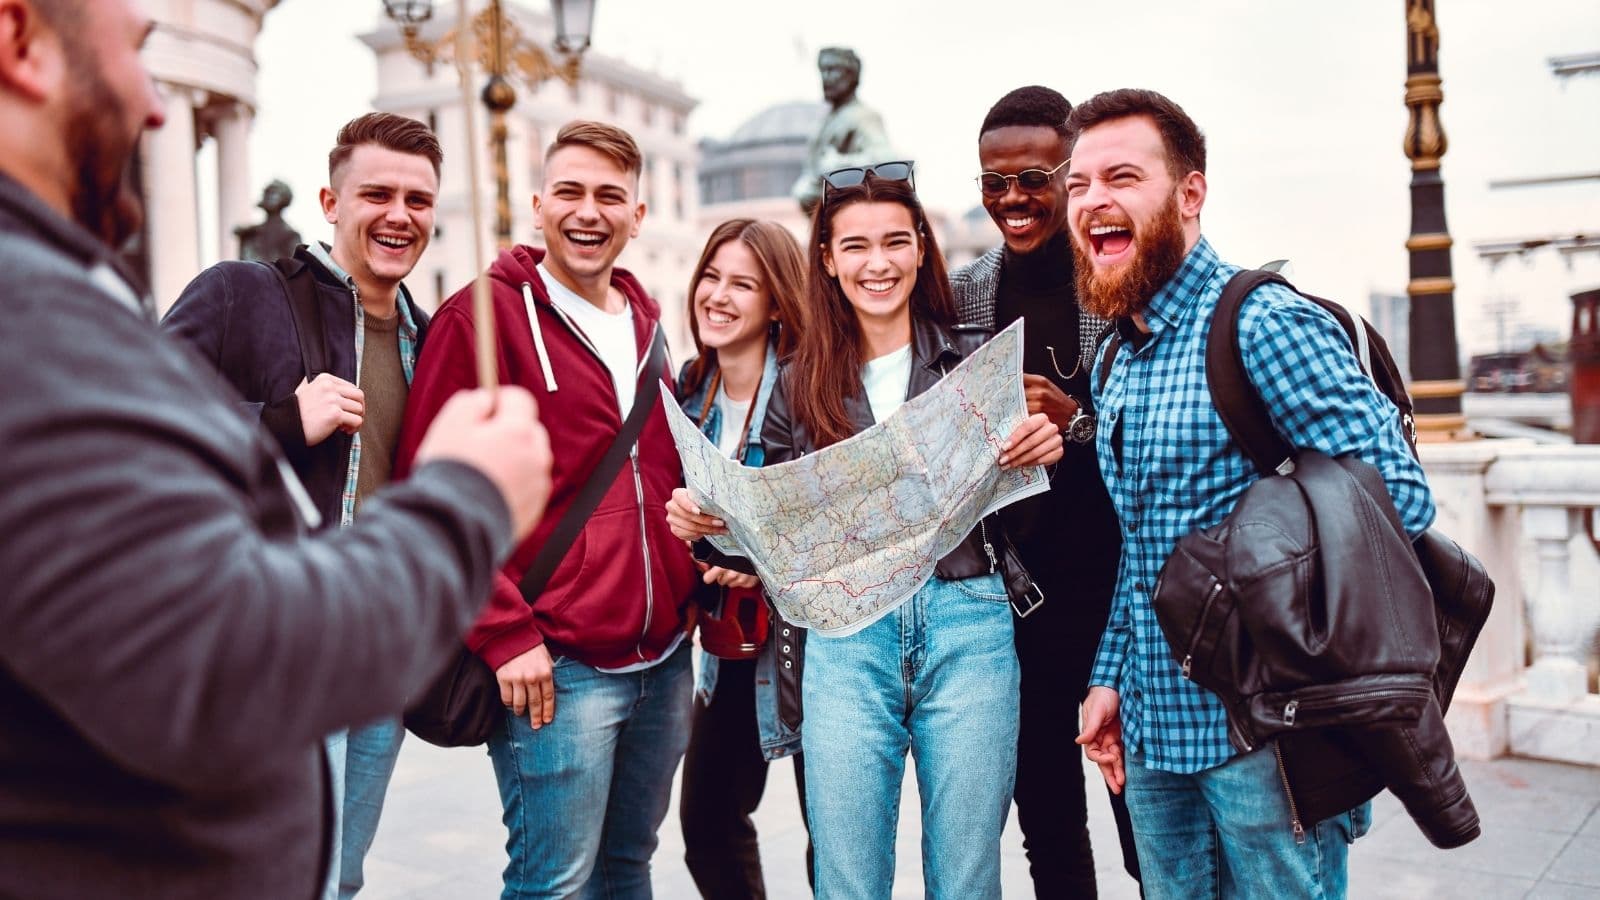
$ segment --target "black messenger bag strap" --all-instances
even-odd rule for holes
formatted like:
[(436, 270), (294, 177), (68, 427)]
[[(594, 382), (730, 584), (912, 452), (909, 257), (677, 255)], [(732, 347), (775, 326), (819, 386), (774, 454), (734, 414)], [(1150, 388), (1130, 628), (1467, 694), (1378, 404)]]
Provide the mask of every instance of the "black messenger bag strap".
[(1206, 345), (1205, 371), (1212, 401), (1226, 429), (1253, 462), (1263, 477), (1290, 472), (1295, 451), (1273, 428), (1269, 412), (1259, 393), (1250, 382), (1238, 340), (1238, 319), (1245, 298), (1258, 287), (1269, 282), (1290, 285), (1277, 273), (1260, 270), (1242, 270), (1233, 276), (1225, 286), (1213, 313)]
[(315, 276), (305, 264), (291, 257), (262, 263), (275, 275), (282, 286), (295, 328), (307, 381), (328, 370), (321, 311), (318, 302)]
[(648, 356), (641, 370), (641, 380), (631, 409), (618, 434), (542, 546), (518, 585), (525, 600), (532, 605), (562, 560), (630, 454), (647, 420), (657, 405), (661, 387), (661, 372), (666, 363), (666, 345), (663, 331), (658, 324), (653, 329), (653, 338)]

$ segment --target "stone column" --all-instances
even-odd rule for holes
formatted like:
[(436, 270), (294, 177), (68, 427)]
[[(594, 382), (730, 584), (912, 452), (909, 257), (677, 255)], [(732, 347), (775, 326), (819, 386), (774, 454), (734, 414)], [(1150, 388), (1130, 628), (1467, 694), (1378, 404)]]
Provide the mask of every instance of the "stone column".
[(1435, 526), (1481, 560), (1497, 587), (1493, 608), (1460, 678), (1446, 721), (1458, 755), (1467, 759), (1489, 759), (1505, 754), (1509, 745), (1507, 699), (1521, 687), (1524, 646), (1521, 581), (1516, 553), (1520, 508), (1489, 505), (1487, 474), (1503, 450), (1528, 444), (1524, 441), (1472, 441), (1451, 443), (1423, 443), (1419, 448), (1438, 513)]
[(214, 128), (217, 150), (218, 253), (221, 259), (239, 258), (239, 244), (234, 232), (235, 227), (249, 223), (252, 218), (252, 185), (250, 181), (248, 139), (253, 117), (252, 111), (241, 103), (236, 102), (218, 116)]
[(146, 136), (144, 163), (145, 204), (148, 222), (151, 292), (159, 313), (164, 313), (200, 268), (195, 152), (195, 94), (190, 88), (160, 83), (159, 88), (165, 102), (166, 125)]

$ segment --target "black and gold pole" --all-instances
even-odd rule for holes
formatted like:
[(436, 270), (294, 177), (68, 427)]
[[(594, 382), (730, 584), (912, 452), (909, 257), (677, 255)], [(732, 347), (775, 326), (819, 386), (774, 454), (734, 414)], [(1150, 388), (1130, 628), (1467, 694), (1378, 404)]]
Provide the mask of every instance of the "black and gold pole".
[(1441, 162), (1448, 144), (1438, 116), (1443, 96), (1438, 67), (1439, 32), (1434, 15), (1434, 0), (1406, 0), (1407, 75), (1405, 97), (1410, 117), (1405, 135), (1405, 151), (1412, 164), (1410, 235), (1406, 244), (1409, 254), (1409, 341), (1411, 392), (1415, 401), (1417, 434), (1424, 440), (1443, 441), (1468, 436), (1461, 402), (1465, 387), (1460, 372), (1453, 297), (1454, 285), (1451, 258), (1452, 241), (1446, 222)]
[[(581, 53), (588, 47), (594, 9), (593, 0), (551, 0), (556, 22), (555, 53), (549, 53), (526, 38), (516, 23), (504, 14), (501, 0), (492, 0), (471, 20), (469, 41), (464, 42), (469, 60), (481, 67), (488, 77), (480, 98), (490, 114), (489, 138), (492, 173), (496, 183), (495, 236), (501, 250), (513, 244), (507, 144), (508, 137), (507, 114), (516, 104), (517, 93), (508, 76), (515, 76), (533, 87), (556, 76), (570, 84), (578, 82)], [(408, 51), (431, 70), (435, 64), (453, 62), (457, 54), (457, 37), (453, 30), (436, 42), (421, 38), (420, 26), (432, 16), (432, 0), (383, 0), (388, 16), (401, 26)]]

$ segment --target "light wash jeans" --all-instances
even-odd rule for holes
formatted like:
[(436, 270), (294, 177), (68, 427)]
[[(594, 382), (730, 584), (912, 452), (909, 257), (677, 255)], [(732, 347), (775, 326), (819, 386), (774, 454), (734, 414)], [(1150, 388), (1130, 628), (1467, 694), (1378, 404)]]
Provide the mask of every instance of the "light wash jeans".
[(322, 900), (351, 900), (364, 884), (363, 866), (365, 857), (374, 840), (385, 796), (405, 733), (399, 720), (381, 720), (366, 726), (330, 735), (326, 742), (330, 768), (331, 800), (335, 815), (328, 880), (322, 892)]
[(835, 638), (813, 635), (807, 643), (802, 689), (805, 720), (802, 735), (809, 819), (815, 848), (816, 895), (819, 900), (883, 900), (891, 895), (899, 802), (907, 751), (914, 757), (921, 805), (924, 886), (927, 898), (998, 898), (1000, 894), (1000, 839), (1011, 804), (1019, 723), (1019, 668), (1014, 649), (1012, 612), (997, 574), (953, 581), (934, 578), (897, 609), (856, 634)]
[(670, 657), (652, 668), (621, 674), (607, 674), (568, 658), (556, 659), (554, 671), (556, 706), (554, 721), (534, 732), (526, 717), (507, 713), (504, 724), (490, 737), (488, 748), (502, 799), (509, 863), (504, 872), (503, 900), (526, 898), (650, 898), (650, 861), (657, 844), (657, 831), (668, 810), (673, 776), (687, 747), (693, 698), (692, 647), (686, 640)]
[(1307, 823), (1303, 842), (1295, 841), (1291, 812), (1271, 744), (1250, 753), (1239, 755), (1221, 765), (1194, 774), (1177, 774), (1144, 767), (1131, 755), (1125, 762), (1127, 802), (1138, 852), (1146, 900), (1203, 900), (1207, 898), (1345, 898), (1347, 891), (1348, 844), (1365, 832), (1370, 816), (1369, 803), (1311, 826)]

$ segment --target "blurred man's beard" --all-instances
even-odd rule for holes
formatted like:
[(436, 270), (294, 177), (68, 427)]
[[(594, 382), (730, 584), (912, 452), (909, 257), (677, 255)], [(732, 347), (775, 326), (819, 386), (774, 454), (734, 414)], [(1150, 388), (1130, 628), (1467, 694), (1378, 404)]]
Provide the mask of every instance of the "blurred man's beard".
[(1111, 320), (1123, 318), (1143, 310), (1157, 291), (1177, 272), (1185, 256), (1185, 241), (1176, 197), (1172, 195), (1148, 224), (1135, 230), (1135, 254), (1132, 259), (1110, 271), (1098, 270), (1075, 236), (1071, 243), (1074, 256), (1078, 299), (1084, 309), (1094, 315)]
[(116, 131), (127, 119), (125, 107), (101, 79), (98, 72), (90, 71), (79, 76), (74, 87), (77, 105), (67, 126), (67, 151), (76, 164), (77, 174), (72, 201), (74, 219), (113, 249), (120, 249), (126, 240), (138, 232), (143, 222), (143, 201), (133, 186), (131, 165), (138, 135), (127, 136)]

